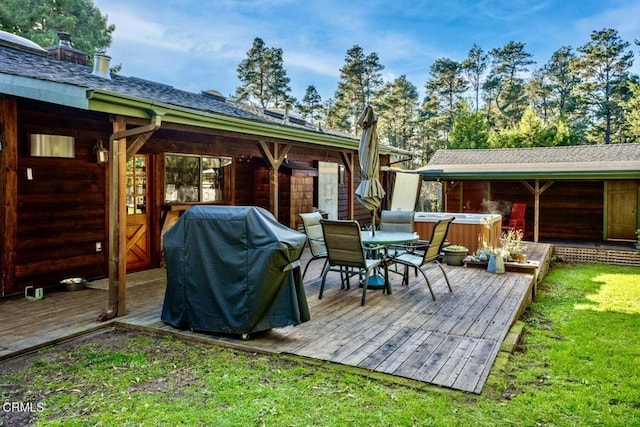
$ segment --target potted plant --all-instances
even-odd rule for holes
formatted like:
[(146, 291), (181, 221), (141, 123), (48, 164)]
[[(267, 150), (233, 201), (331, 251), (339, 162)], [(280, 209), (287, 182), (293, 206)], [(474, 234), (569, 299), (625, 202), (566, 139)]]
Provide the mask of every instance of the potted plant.
[(486, 263), (493, 252), (493, 247), (488, 245), (484, 238), (483, 234), (481, 232), (478, 237), (478, 248), (475, 254), (476, 261), (482, 262)]
[(459, 245), (450, 245), (443, 248), (443, 251), (445, 255), (445, 259), (448, 266), (449, 265), (462, 266), (464, 258), (468, 255), (468, 250), (465, 246)]
[(502, 255), (505, 261), (516, 259), (519, 262), (526, 262), (526, 254), (523, 259), (522, 255), (526, 248), (522, 243), (523, 231), (511, 229), (507, 232), (502, 234), (501, 239), (501, 243)]

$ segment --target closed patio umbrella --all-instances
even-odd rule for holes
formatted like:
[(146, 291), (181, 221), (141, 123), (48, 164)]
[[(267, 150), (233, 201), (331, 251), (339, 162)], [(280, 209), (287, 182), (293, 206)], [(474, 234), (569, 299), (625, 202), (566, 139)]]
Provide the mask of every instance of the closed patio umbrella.
[(358, 201), (371, 211), (372, 215), (372, 231), (375, 235), (375, 212), (380, 206), (385, 193), (384, 189), (379, 179), (379, 153), (377, 127), (377, 119), (371, 106), (367, 105), (359, 119), (358, 124), (363, 130), (359, 147), (359, 158), (361, 169), (361, 181), (355, 192)]

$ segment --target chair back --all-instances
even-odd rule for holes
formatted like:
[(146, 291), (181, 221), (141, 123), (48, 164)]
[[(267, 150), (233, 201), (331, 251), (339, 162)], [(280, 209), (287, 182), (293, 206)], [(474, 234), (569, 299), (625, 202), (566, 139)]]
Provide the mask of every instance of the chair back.
[(509, 228), (520, 228), (524, 229), (525, 225), (525, 219), (526, 203), (515, 203), (515, 201), (512, 205), (512, 209), (509, 222)]
[(359, 268), (366, 268), (366, 258), (361, 238), (360, 227), (357, 221), (337, 220), (328, 220), (320, 219), (328, 256), (330, 266), (343, 266)]
[(445, 217), (438, 221), (434, 226), (428, 246), (424, 252), (422, 263), (422, 265), (432, 262), (438, 259), (447, 236), (451, 224), (456, 217)]
[(325, 255), (327, 251), (320, 222), (322, 215), (318, 212), (313, 212), (311, 213), (300, 213), (299, 215), (302, 220), (304, 231), (308, 238), (309, 247), (311, 252), (314, 257), (321, 255)]
[(396, 211), (386, 210), (381, 211), (379, 230), (383, 231), (402, 232), (414, 232), (414, 211), (404, 211), (400, 210)]

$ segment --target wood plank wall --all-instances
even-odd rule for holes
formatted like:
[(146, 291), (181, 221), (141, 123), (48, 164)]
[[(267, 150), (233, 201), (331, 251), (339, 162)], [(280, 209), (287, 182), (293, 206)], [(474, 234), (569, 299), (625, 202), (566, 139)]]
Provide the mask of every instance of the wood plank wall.
[[(539, 239), (564, 239), (590, 241), (601, 241), (603, 237), (604, 191), (604, 182), (600, 180), (567, 180), (556, 181), (544, 192), (540, 196), (540, 212)], [(535, 200), (532, 193), (524, 187), (520, 181), (492, 181), (490, 185), (491, 201), (500, 206), (517, 202), (523, 202), (527, 204), (525, 219), (528, 234), (533, 235), (534, 207)], [(457, 203), (456, 195), (457, 191), (449, 191), (449, 205)], [(547, 181), (541, 181), (540, 186), (544, 185)], [(529, 180), (530, 185), (534, 185), (534, 181)]]
[(604, 181), (557, 181), (540, 196), (540, 238), (555, 238), (576, 240), (599, 241), (603, 240), (604, 192)]
[[(18, 191), (17, 214), (18, 218), (14, 289), (8, 289), (7, 294), (19, 292), (27, 285), (44, 286), (57, 283), (62, 279), (70, 277), (100, 278), (106, 274), (108, 247), (108, 240), (106, 232), (106, 167), (96, 163), (93, 149), (97, 140), (107, 141), (112, 127), (104, 116), (63, 108), (53, 112), (48, 105), (20, 100), (18, 115), (18, 139), (19, 149), (17, 183)], [(75, 140), (75, 158), (32, 157), (29, 153), (29, 134), (35, 133), (74, 136)], [(96, 242), (102, 242), (102, 252), (96, 252)], [(27, 169), (31, 171), (32, 179), (28, 179)]]
[(0, 96), (0, 142), (2, 146), (0, 152), (0, 296), (13, 292), (15, 287), (15, 252), (17, 217), (17, 175), (18, 159), (17, 100), (13, 97)]
[[(14, 265), (3, 265), (3, 277), (10, 277), (9, 272), (15, 272), (16, 277), (10, 288), (0, 289), (0, 296), (21, 293), (27, 285), (41, 286), (56, 285), (61, 279), (71, 277), (97, 278), (106, 276), (108, 264), (107, 205), (108, 183), (106, 166), (96, 163), (94, 149), (96, 142), (101, 139), (106, 146), (113, 129), (111, 118), (106, 115), (32, 101), (19, 99), (17, 103), (18, 145), (16, 216), (18, 225), (15, 239), (15, 262), (6, 253), (2, 253), (3, 261)], [(149, 155), (155, 178), (149, 191), (152, 227), (152, 265), (159, 266), (161, 259), (161, 245), (160, 214), (164, 196), (163, 153), (183, 153), (232, 157), (234, 161), (233, 186), (231, 204), (269, 207), (268, 188), (268, 173), (255, 138), (222, 131), (193, 132), (191, 127), (164, 123), (138, 152)], [(314, 175), (290, 172), (285, 179), (287, 183), (281, 195), (282, 210), (281, 221), (292, 227), (297, 225), (297, 213), (311, 211)], [(75, 159), (35, 157), (29, 156), (28, 135), (33, 133), (66, 135), (75, 137)], [(289, 159), (313, 165), (319, 159), (343, 165), (341, 151), (308, 145), (294, 144), (288, 154)], [(341, 218), (347, 218), (347, 185), (341, 184), (339, 188), (339, 214)], [(354, 216), (363, 224), (370, 222), (370, 213), (356, 201), (354, 205)], [(360, 168), (356, 157), (353, 165), (355, 190), (360, 180)], [(102, 242), (102, 252), (96, 252), (96, 242)], [(134, 120), (127, 128), (141, 125), (139, 120)], [(33, 179), (27, 180), (27, 168), (31, 168)], [(5, 185), (10, 185), (4, 172)], [(383, 156), (381, 164), (389, 163)], [(9, 244), (4, 241), (3, 249)]]

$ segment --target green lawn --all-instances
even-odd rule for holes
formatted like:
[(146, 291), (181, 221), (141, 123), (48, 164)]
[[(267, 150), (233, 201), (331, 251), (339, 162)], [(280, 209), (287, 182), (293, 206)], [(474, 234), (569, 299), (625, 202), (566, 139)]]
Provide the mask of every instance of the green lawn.
[(584, 425), (623, 426), (640, 425), (640, 268), (559, 264), (551, 269), (535, 301), (524, 316), (525, 330), (518, 351), (499, 369), (494, 369), (481, 396), (429, 386), (417, 388), (359, 375), (357, 370), (319, 363), (315, 365), (294, 359), (242, 353), (215, 346), (154, 337), (132, 332), (118, 331), (74, 345), (61, 346), (43, 351), (28, 360), (26, 366), (8, 363), (0, 373), (0, 396), (4, 402), (32, 402), (37, 409), (30, 413), (0, 412), (7, 425), (23, 425), (33, 422), (43, 425), (118, 425), (303, 426), (388, 425), (497, 426)]

